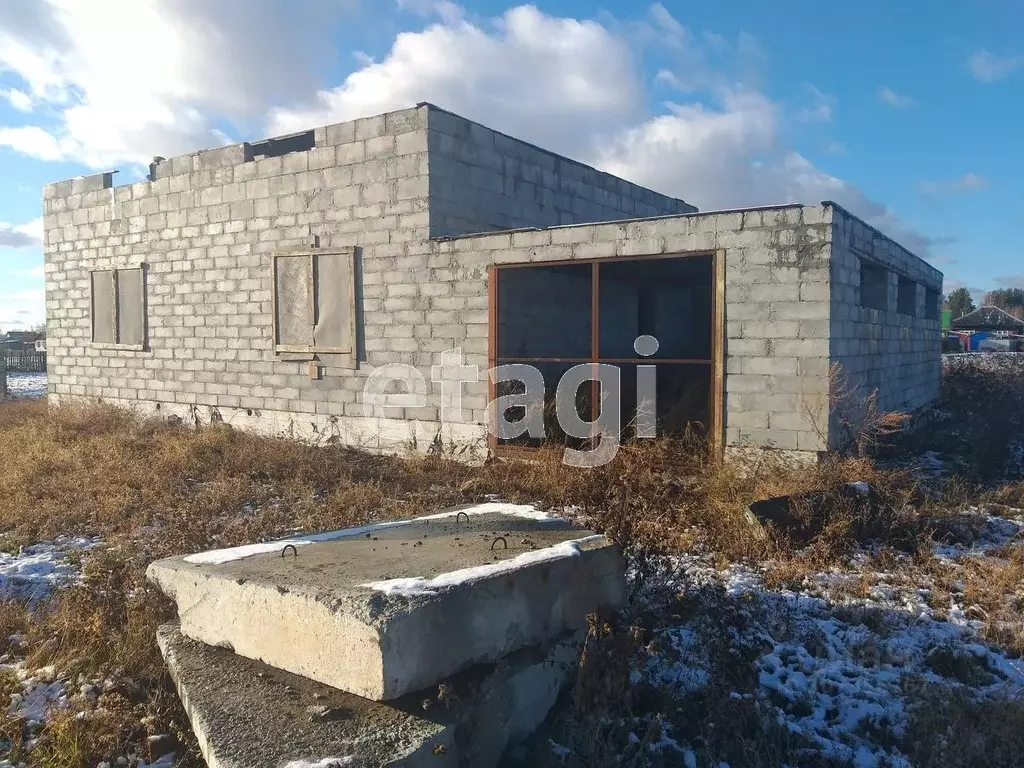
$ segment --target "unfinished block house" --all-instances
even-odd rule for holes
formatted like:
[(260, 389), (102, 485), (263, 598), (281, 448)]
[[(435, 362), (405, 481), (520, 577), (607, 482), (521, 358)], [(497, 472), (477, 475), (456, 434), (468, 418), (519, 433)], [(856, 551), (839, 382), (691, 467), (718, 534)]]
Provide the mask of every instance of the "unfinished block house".
[[(623, 423), (636, 411), (638, 367), (656, 366), (656, 417), (662, 430), (700, 424), (718, 448), (754, 446), (817, 454), (837, 438), (829, 423), (829, 367), (837, 361), (857, 384), (878, 390), (882, 408), (916, 410), (936, 398), (939, 386), (941, 273), (832, 202), (701, 213), (694, 207), (510, 137), (430, 105), (258, 142), (233, 145), (153, 162), (148, 180), (115, 188), (111, 172), (51, 184), (44, 189), (50, 396), (95, 399), (199, 422), (214, 420), (273, 433), (318, 436), (382, 451), (454, 446), (478, 455), (506, 443), (488, 433), (489, 403), (500, 387), (486, 373), (498, 364), (527, 363), (539, 369), (550, 392), (572, 366), (601, 362), (620, 369)], [(415, 371), (413, 386), (389, 384), (406, 398), (384, 402), (370, 382), (402, 369)], [(461, 401), (434, 379), (453, 363), (478, 373), (462, 377)], [(589, 419), (602, 407), (600, 398), (579, 398), (580, 418)]]

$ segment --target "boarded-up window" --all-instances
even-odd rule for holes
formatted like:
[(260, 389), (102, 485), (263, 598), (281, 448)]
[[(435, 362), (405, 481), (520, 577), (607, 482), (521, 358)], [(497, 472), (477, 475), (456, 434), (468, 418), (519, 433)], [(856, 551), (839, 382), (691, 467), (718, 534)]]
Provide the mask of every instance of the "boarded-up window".
[(135, 268), (98, 271), (91, 273), (91, 295), (92, 339), (94, 343), (142, 348), (145, 343), (145, 293), (143, 268)]
[(273, 268), (274, 290), (274, 345), (277, 353), (355, 355), (355, 282), (354, 249), (275, 256)]

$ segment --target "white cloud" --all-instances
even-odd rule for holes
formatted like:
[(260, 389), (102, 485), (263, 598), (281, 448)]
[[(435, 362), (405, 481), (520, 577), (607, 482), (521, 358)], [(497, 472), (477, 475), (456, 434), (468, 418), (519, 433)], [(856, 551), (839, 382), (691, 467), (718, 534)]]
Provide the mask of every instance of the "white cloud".
[(47, 131), (37, 126), (23, 126), (14, 128), (0, 127), (0, 146), (7, 146), (19, 152), (44, 161), (58, 161), (72, 155), (76, 148), (75, 142), (65, 139), (59, 139)]
[(0, 292), (0, 329), (7, 330), (30, 328), (45, 321), (45, 304), (44, 291), (40, 289), (24, 289), (19, 291)]
[(808, 93), (810, 103), (799, 109), (796, 117), (803, 122), (829, 122), (833, 118), (836, 101), (835, 97), (824, 93), (813, 85), (807, 85), (804, 90)]
[(9, 0), (0, 6), (0, 68), (20, 79), (30, 100), (57, 111), (57, 123), (0, 128), (0, 144), (45, 160), (74, 159), (100, 169), (123, 163), (146, 163), (155, 154), (168, 156), (219, 143), (213, 130), (221, 120), (237, 123), (261, 119), (269, 105), (296, 94), (315, 92), (318, 83), (316, 69), (331, 53), (329, 33), (338, 10), (350, 4), (344, 0), (310, 0), (300, 3), (275, 0), (111, 0), (96, 4), (73, 0)]
[(1009, 75), (1016, 70), (1024, 67), (1024, 55), (1013, 55), (1001, 56), (984, 49), (972, 53), (968, 61), (968, 68), (975, 78), (986, 83), (992, 83)]
[[(75, 0), (8, 0), (0, 9), (0, 68), (18, 76), (40, 112), (57, 112), (58, 126), (0, 127), (0, 143), (48, 159), (75, 157), (102, 169), (123, 162), (147, 162), (155, 154), (168, 156), (225, 141), (222, 128), (265, 119), (274, 134), (430, 101), (496, 128), (708, 208), (833, 199), (924, 252), (931, 242), (901, 225), (896, 215), (855, 187), (815, 167), (787, 142), (805, 119), (826, 120), (834, 115), (831, 98), (813, 90), (810, 107), (786, 108), (763, 94), (767, 60), (754, 38), (743, 33), (733, 43), (713, 34), (693, 35), (658, 3), (635, 22), (601, 22), (549, 16), (530, 4), (512, 8), (494, 19), (474, 19), (450, 2), (415, 1), (408, 6), (435, 19), (420, 31), (399, 33), (388, 53), (377, 61), (365, 60), (335, 88), (319, 89), (315, 73), (329, 47), (323, 13), (343, 0), (221, 0), (114, 0), (94, 5)], [(648, 46), (655, 46), (667, 61), (661, 81), (692, 91), (676, 103), (649, 108), (640, 61)]]
[(642, 87), (633, 55), (626, 41), (596, 22), (548, 16), (532, 6), (518, 6), (493, 21), (493, 33), (459, 16), (432, 24), (420, 32), (399, 34), (386, 58), (368, 64), (347, 77), (339, 87), (320, 92), (312, 103), (303, 107), (274, 110), (270, 133), (285, 132), (387, 111), (427, 101), (516, 135), (529, 134), (533, 140), (564, 152), (575, 146), (581, 137), (622, 128), (641, 108)]
[(26, 224), (17, 226), (0, 222), (0, 248), (26, 248), (41, 247), (43, 239), (43, 224), (42, 219), (38, 218)]
[(23, 91), (13, 88), (8, 89), (0, 89), (0, 97), (7, 101), (13, 108), (21, 112), (31, 112), (33, 108), (33, 101), (31, 96)]
[(272, 132), (283, 132), (377, 113), (427, 100), (501, 130), (708, 209), (798, 201), (812, 203), (832, 199), (903, 241), (906, 246), (926, 256), (933, 242), (901, 222), (897, 215), (858, 188), (815, 167), (784, 141), (792, 123), (811, 117), (821, 120), (832, 117), (832, 97), (808, 87), (812, 103), (806, 114), (791, 113), (750, 85), (758, 80), (757, 74), (729, 80), (708, 68), (707, 61), (726, 52), (745, 67), (764, 58), (755, 40), (746, 36), (734, 46), (717, 37), (700, 43), (661, 6), (656, 4), (638, 26), (628, 27), (628, 35), (639, 29), (644, 43), (685, 52), (684, 60), (698, 63), (690, 70), (663, 69), (655, 79), (688, 92), (698, 87), (712, 97), (666, 104), (653, 114), (645, 108), (639, 54), (625, 36), (597, 23), (548, 16), (530, 5), (512, 9), (488, 25), (450, 16), (420, 32), (402, 33), (384, 59), (366, 64), (334, 89), (322, 91), (312, 104), (273, 111)]
[(920, 182), (917, 186), (918, 192), (924, 196), (933, 197), (937, 196), (961, 194), (980, 190), (988, 186), (988, 181), (983, 177), (974, 173), (967, 173), (962, 176), (954, 179), (939, 181), (930, 181)]
[(911, 97), (904, 95), (898, 94), (888, 87), (882, 87), (879, 92), (879, 99), (884, 103), (890, 106), (900, 109), (907, 109), (916, 105), (916, 101)]

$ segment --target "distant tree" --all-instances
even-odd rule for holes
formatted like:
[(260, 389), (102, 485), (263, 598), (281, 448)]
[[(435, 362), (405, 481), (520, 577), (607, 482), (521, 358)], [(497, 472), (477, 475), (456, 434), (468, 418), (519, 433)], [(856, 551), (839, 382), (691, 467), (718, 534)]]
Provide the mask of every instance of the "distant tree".
[(952, 312), (953, 319), (957, 319), (975, 310), (976, 306), (970, 292), (967, 288), (957, 288), (950, 293), (946, 298), (945, 303), (945, 309)]
[(986, 305), (996, 306), (1006, 310), (1017, 308), (1024, 307), (1024, 288), (1004, 288), (991, 291), (985, 295), (985, 301)]

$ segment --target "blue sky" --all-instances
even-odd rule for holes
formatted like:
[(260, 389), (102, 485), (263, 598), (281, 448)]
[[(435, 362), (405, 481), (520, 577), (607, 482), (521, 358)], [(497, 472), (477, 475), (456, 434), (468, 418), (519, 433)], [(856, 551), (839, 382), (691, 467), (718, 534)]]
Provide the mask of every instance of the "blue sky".
[(0, 9), (0, 329), (42, 321), (41, 186), (49, 181), (115, 168), (119, 184), (136, 180), (150, 158), (431, 102), (710, 209), (772, 202), (836, 200), (919, 252), (947, 274), (947, 288), (965, 285), (977, 291), (1024, 283), (1024, 254), (1016, 229), (1024, 217), (1024, 190), (1018, 178), (1024, 166), (1024, 8), (1019, 1), (864, 3), (853, 6), (789, 2), (641, 3), (552, 0), (527, 6), (487, 0), (218, 0), (7, 0)]

